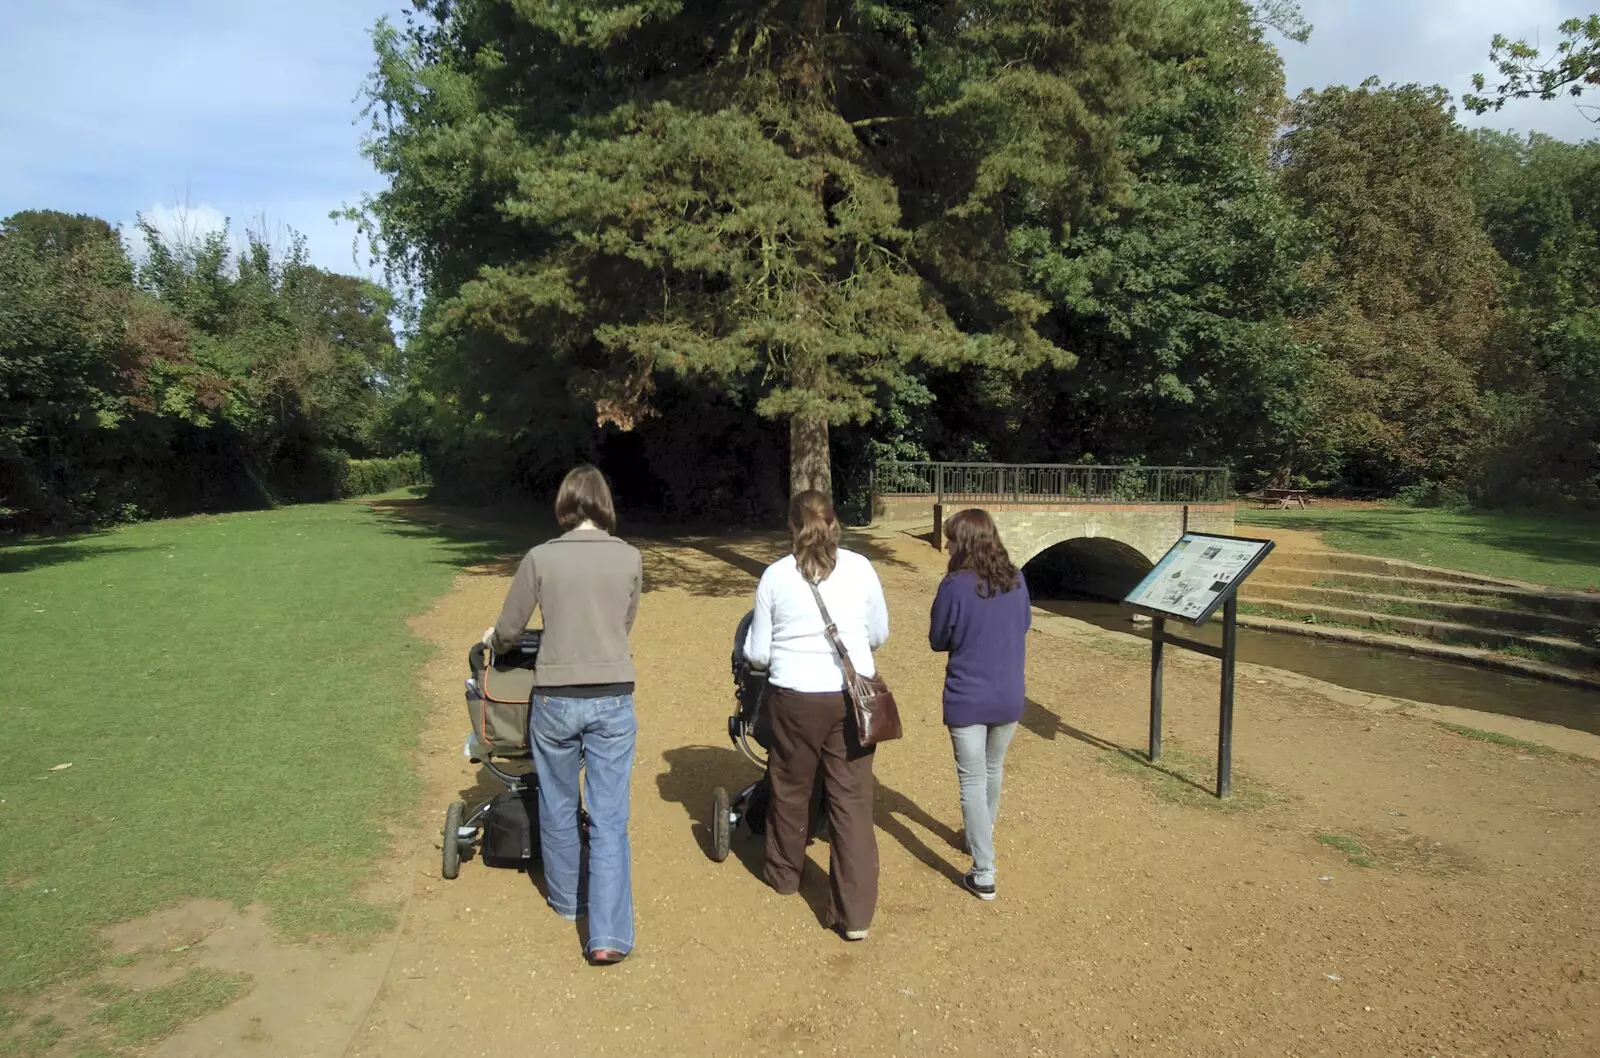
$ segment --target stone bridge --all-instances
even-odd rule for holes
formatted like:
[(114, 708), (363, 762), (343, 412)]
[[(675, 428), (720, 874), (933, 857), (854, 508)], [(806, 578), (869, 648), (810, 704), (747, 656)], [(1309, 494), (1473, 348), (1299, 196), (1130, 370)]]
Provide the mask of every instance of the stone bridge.
[(899, 463), (880, 467), (874, 483), (874, 520), (886, 524), (933, 525), (932, 544), (941, 550), (944, 519), (964, 508), (981, 507), (992, 515), (1014, 562), (1021, 567), (1051, 552), (1072, 569), (1071, 578), (1082, 591), (1120, 598), (1185, 531), (1231, 534), (1235, 525), (1227, 470), (1210, 468), (1066, 466), (1014, 466), (994, 464)]

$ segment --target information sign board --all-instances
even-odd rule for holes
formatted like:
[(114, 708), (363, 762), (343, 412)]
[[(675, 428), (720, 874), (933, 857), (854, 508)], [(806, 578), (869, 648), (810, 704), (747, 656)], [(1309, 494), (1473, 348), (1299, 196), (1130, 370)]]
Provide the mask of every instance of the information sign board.
[(1272, 548), (1272, 541), (1187, 532), (1126, 597), (1126, 603), (1158, 615), (1187, 621), (1198, 626), (1205, 622)]
[[(1151, 703), (1148, 760), (1153, 764), (1161, 759), (1164, 647), (1171, 645), (1221, 660), (1221, 678), (1217, 770), (1217, 797), (1227, 797), (1231, 783), (1231, 752), (1237, 636), (1238, 589), (1244, 580), (1274, 548), (1271, 540), (1186, 532), (1123, 601), (1152, 615)], [(1220, 606), (1223, 613), (1221, 647), (1167, 632), (1166, 620), (1174, 618), (1202, 626)]]

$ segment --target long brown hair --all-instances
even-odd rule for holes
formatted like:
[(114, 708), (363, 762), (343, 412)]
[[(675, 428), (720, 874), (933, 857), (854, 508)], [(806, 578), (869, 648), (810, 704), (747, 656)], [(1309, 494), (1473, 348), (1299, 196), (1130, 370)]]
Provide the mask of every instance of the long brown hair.
[(987, 598), (1013, 590), (1018, 584), (1018, 572), (1001, 541), (998, 530), (991, 516), (982, 509), (974, 508), (959, 512), (945, 522), (944, 533), (950, 557), (947, 572), (953, 574), (965, 570), (973, 571), (979, 580), (978, 591), (980, 597)]
[(615, 533), (617, 522), (611, 492), (602, 471), (592, 465), (582, 464), (569, 471), (559, 487), (555, 505), (557, 521), (563, 530), (570, 531), (587, 521), (609, 533)]
[(819, 583), (827, 578), (836, 567), (838, 547), (841, 531), (832, 501), (824, 493), (814, 490), (806, 490), (795, 495), (791, 502), (788, 519), (794, 554), (801, 573), (810, 583)]

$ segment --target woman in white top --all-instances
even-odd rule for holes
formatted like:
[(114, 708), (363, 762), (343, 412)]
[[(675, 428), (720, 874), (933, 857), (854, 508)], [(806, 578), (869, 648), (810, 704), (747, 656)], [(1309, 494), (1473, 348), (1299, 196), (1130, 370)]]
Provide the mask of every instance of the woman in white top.
[(872, 652), (888, 639), (887, 607), (876, 571), (864, 556), (839, 548), (840, 528), (831, 500), (818, 491), (805, 491), (793, 497), (789, 517), (794, 553), (767, 567), (760, 581), (744, 652), (752, 665), (769, 669), (768, 708), (773, 730), (769, 772), (773, 797), (768, 817), (764, 876), (777, 892), (790, 895), (799, 889), (810, 825), (809, 810), (820, 766), (825, 779), (831, 835), (829, 925), (850, 940), (865, 940), (876, 905), (879, 864), (873, 819), (873, 750), (861, 748), (846, 696), (844, 669), (829, 641), (813, 587), (821, 594), (857, 671), (865, 677), (876, 673)]

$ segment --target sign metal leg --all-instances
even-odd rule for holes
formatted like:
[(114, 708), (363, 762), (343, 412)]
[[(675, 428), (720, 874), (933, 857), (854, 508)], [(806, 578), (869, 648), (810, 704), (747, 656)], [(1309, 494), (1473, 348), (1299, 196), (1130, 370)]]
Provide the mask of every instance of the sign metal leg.
[(1224, 604), (1222, 657), (1221, 662), (1221, 690), (1217, 771), (1217, 797), (1223, 798), (1229, 795), (1231, 783), (1231, 748), (1234, 705), (1235, 662), (1237, 638), (1237, 600), (1231, 593)]
[(1153, 618), (1152, 631), (1150, 720), (1148, 746), (1148, 760), (1153, 763), (1159, 761), (1161, 754), (1164, 656), (1164, 644), (1162, 638), (1165, 628), (1165, 619), (1158, 616)]

